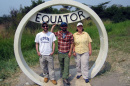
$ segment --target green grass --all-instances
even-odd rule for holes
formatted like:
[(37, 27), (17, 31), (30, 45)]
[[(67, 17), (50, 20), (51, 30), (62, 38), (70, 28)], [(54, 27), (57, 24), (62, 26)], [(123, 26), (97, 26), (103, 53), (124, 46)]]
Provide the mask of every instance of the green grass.
[(110, 24), (106, 25), (106, 29), (108, 29), (109, 26), (111, 29), (110, 33), (109, 31), (108, 33), (109, 45), (110, 49), (112, 47), (124, 52), (130, 53), (129, 51), (130, 49), (130, 32), (129, 34), (130, 30), (130, 21), (123, 21), (125, 22), (121, 22), (116, 24)]
[(0, 79), (6, 79), (6, 78), (11, 76), (11, 74), (14, 74), (17, 70), (18, 66), (16, 61), (15, 58), (11, 58), (13, 59), (9, 59), (5, 61), (6, 60), (1, 60), (0, 63), (1, 64), (0, 67), (1, 71), (0, 69)]
[[(13, 74), (16, 73), (18, 68), (19, 68), (17, 63), (15, 59), (13, 46), (14, 34), (16, 33), (9, 31), (4, 33), (6, 33), (6, 35), (2, 33), (3, 34), (0, 34), (0, 68), (0, 79), (5, 79), (9, 77)], [(109, 48), (113, 48), (117, 49), (126, 53), (130, 53), (129, 51), (130, 49), (130, 20), (128, 20), (123, 22), (117, 23), (113, 23), (110, 21), (104, 21), (104, 25), (105, 25), (107, 31), (109, 44)], [(24, 30), (22, 37), (21, 43), (21, 47), (24, 58), (29, 66), (33, 66), (39, 63), (39, 58), (36, 52), (35, 47), (35, 42), (34, 42), (36, 34), (41, 31), (43, 30), (41, 29), (39, 29), (35, 31), (28, 30)], [(94, 23), (90, 20), (86, 20), (88, 21), (83, 21), (84, 26), (84, 30), (89, 33), (93, 41), (92, 44), (92, 49), (95, 50), (99, 50), (100, 46), (99, 35), (97, 28)], [(77, 32), (76, 31), (76, 23), (73, 23), (68, 25), (68, 30), (73, 33)], [(58, 45), (56, 40), (56, 45), (55, 54), (59, 53), (58, 52)], [(60, 29), (55, 29), (55, 31), (59, 30)], [(59, 28), (59, 26), (55, 27), (58, 28)]]
[(1, 51), (0, 58), (2, 60), (6, 60), (11, 59), (11, 58), (13, 54), (13, 38), (12, 37), (3, 39), (3, 38), (0, 37), (0, 53)]
[(30, 50), (25, 52), (24, 50), (23, 55), (25, 60), (29, 66), (33, 66), (37, 64), (39, 62), (39, 58), (37, 54), (35, 49)]

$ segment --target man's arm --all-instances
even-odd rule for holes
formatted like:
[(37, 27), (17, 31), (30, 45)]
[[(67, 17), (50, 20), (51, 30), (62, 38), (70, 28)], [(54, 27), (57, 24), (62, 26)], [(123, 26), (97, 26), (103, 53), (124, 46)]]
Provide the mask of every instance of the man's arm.
[(68, 55), (70, 59), (71, 55), (73, 48), (73, 44), (71, 44), (70, 50), (68, 54)]
[(52, 29), (51, 27), (51, 31), (52, 33), (54, 29), (56, 25), (57, 24), (53, 24)]
[(90, 57), (92, 53), (91, 42), (89, 44), (89, 55)]
[(53, 43), (53, 49), (51, 54), (49, 55), (53, 55), (55, 50), (55, 40)]
[(36, 50), (39, 57), (40, 55), (40, 53), (38, 48), (39, 44), (40, 43), (36, 43)]
[(76, 56), (75, 47), (74, 43), (73, 46), (73, 56)]
[(72, 33), (70, 40), (71, 45), (70, 46), (70, 52), (69, 50), (68, 56), (71, 57), (72, 49), (73, 51), (74, 39), (73, 35)]

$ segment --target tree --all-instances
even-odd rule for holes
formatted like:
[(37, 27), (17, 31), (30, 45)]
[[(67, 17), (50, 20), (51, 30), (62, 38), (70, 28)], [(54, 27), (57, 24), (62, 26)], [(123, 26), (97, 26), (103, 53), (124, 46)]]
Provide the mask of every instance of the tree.
[(91, 6), (91, 10), (92, 9), (100, 16), (98, 17), (105, 18), (106, 18), (106, 15), (103, 14), (105, 14), (105, 10), (107, 6), (108, 3), (109, 5), (110, 1), (106, 2), (100, 4), (96, 6)]

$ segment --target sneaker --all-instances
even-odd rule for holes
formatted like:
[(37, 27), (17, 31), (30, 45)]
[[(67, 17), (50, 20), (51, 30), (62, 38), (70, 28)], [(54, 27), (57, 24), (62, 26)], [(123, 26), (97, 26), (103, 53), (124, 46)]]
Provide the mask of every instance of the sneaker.
[(57, 84), (56, 80), (51, 80), (51, 81), (55, 86)]
[(78, 79), (83, 75), (77, 75), (77, 79)]
[(89, 79), (85, 79), (85, 82), (88, 83), (89, 81)]
[(48, 82), (48, 78), (44, 78), (44, 82), (47, 83)]
[(68, 79), (65, 79), (62, 81), (68, 85), (70, 85), (70, 81), (69, 83)]

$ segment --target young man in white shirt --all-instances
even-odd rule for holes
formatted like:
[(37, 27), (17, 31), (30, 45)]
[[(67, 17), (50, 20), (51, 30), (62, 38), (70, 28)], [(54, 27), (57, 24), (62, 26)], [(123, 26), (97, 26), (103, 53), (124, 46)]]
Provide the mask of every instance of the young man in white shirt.
[(44, 23), (43, 21), (42, 26), (43, 31), (38, 33), (36, 36), (35, 40), (36, 44), (36, 50), (39, 57), (40, 55), (40, 60), (39, 58), (41, 68), (42, 68), (44, 74), (45, 74), (44, 78), (44, 82), (47, 83), (49, 79), (48, 79), (49, 77), (51, 81), (55, 86), (57, 83), (55, 79), (54, 66), (54, 62), (53, 57), (52, 55), (54, 54), (55, 46), (55, 42), (56, 38), (54, 34), (53, 33), (48, 31), (48, 25), (45, 21)]

